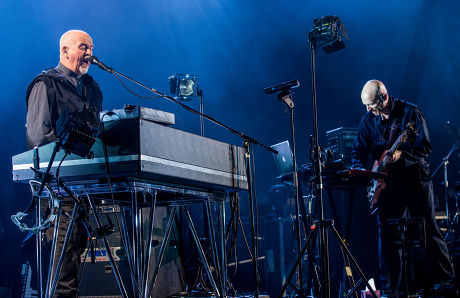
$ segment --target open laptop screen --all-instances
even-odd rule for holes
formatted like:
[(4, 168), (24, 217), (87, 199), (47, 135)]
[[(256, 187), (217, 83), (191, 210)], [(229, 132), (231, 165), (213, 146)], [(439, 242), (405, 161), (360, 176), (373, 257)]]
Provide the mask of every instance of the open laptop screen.
[(278, 154), (273, 154), (278, 170), (281, 176), (287, 174), (291, 173), (294, 171), (293, 162), (293, 156), (292, 151), (290, 147), (289, 141), (285, 141), (271, 146), (270, 147), (278, 151)]

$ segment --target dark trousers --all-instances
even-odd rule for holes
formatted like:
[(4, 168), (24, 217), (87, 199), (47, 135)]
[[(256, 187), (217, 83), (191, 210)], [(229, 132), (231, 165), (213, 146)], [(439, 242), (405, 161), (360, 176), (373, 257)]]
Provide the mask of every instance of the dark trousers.
[[(58, 280), (54, 297), (77, 297), (78, 285), (78, 272), (80, 264), (80, 256), (86, 247), (87, 237), (86, 229), (79, 219), (74, 223), (72, 232), (63, 260), (60, 274)], [(72, 202), (70, 198), (64, 198), (62, 205), (59, 227), (58, 228), (59, 232), (57, 240), (54, 268), (56, 268), (62, 249), (74, 206), (73, 200)], [(53, 238), (54, 226), (46, 229), (46, 235), (48, 243), (51, 245)]]
[(379, 199), (379, 214), (378, 218), (379, 228), (379, 261), (382, 286), (385, 294), (389, 296), (397, 296), (398, 291), (401, 283), (401, 267), (400, 248), (393, 243), (398, 233), (395, 226), (386, 224), (384, 220), (391, 219), (399, 219), (407, 212), (408, 217), (415, 218), (419, 217), (425, 219), (426, 243), (426, 269), (430, 274), (427, 288), (455, 277), (454, 270), (449, 258), (447, 247), (436, 223), (433, 202), (433, 190), (431, 181), (423, 181), (404, 179), (404, 181), (389, 181), (386, 188)]

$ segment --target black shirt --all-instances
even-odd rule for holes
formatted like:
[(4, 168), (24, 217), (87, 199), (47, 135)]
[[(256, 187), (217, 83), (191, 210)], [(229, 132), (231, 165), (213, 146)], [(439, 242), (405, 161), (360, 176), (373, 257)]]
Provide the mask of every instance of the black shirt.
[(34, 79), (29, 86), (26, 97), (27, 108), (28, 110), (26, 124), (26, 137), (29, 148), (46, 144), (57, 140), (58, 123), (65, 124), (68, 118), (72, 118), (80, 121), (97, 128), (99, 121), (99, 113), (102, 108), (102, 94), (98, 85), (88, 74), (78, 76), (73, 72), (60, 63), (57, 67), (45, 71)]
[(417, 106), (408, 102), (390, 97), (390, 102), (391, 110), (388, 119), (383, 120), (381, 116), (376, 116), (371, 112), (366, 112), (363, 116), (359, 125), (357, 137), (352, 152), (352, 163), (353, 167), (369, 168), (369, 162), (379, 160), (384, 151), (390, 149), (396, 139), (406, 127), (409, 122), (414, 122), (416, 129), (416, 135), (413, 141), (402, 143), (399, 148), (402, 152), (401, 158), (394, 164), (389, 167), (389, 172), (393, 171), (397, 171), (401, 174), (408, 174), (407, 168), (419, 173), (421, 168), (424, 176), (428, 176), (428, 168), (424, 159), (428, 156), (431, 151), (431, 145), (425, 120), (423, 114)]

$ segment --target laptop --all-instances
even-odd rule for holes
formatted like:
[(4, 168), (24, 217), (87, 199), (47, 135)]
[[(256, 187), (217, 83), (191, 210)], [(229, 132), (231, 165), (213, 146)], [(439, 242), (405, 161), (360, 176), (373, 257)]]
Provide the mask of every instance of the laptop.
[(273, 154), (275, 161), (277, 167), (281, 177), (287, 174), (291, 174), (294, 170), (293, 163), (293, 156), (288, 139), (286, 141), (270, 146), (273, 149), (278, 151), (278, 154)]

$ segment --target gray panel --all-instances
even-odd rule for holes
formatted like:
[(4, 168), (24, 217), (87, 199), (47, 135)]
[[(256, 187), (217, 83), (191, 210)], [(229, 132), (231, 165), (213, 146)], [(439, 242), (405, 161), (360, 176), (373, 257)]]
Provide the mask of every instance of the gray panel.
[(101, 112), (100, 115), (101, 121), (115, 121), (123, 119), (143, 119), (168, 125), (175, 125), (175, 115), (171, 113), (167, 112), (144, 107), (138, 106), (130, 106), (129, 108), (117, 109), (112, 110), (111, 112), (107, 111)]
[(231, 172), (232, 166), (232, 153), (236, 153), (235, 159), (239, 157), (241, 161), (244, 155), (243, 147), (238, 150), (233, 150), (236, 146), (214, 140), (190, 133), (156, 124), (152, 122), (141, 120), (140, 127), (141, 149), (141, 154), (145, 155), (161, 157), (165, 159), (184, 162), (207, 168)]
[[(196, 182), (203, 182), (237, 188), (247, 189), (247, 183), (245, 179), (244, 157), (244, 153), (243, 149), (236, 146), (217, 141), (190, 133), (159, 125), (152, 122), (140, 120), (140, 127), (141, 148), (142, 160), (142, 170), (159, 174), (171, 175), (174, 177), (185, 177)], [(147, 157), (157, 157), (161, 159), (149, 158)]]
[[(120, 177), (149, 179), (158, 182), (172, 183), (187, 186), (197, 186), (220, 190), (231, 189), (248, 189), (246, 177), (243, 148), (210, 139), (141, 119), (126, 119), (107, 123), (106, 132), (103, 137), (108, 147), (110, 166), (112, 177)], [(78, 181), (98, 179), (106, 179), (106, 173), (102, 142), (98, 139), (92, 149), (94, 153), (94, 159), (88, 160), (72, 154), (68, 156), (61, 166), (60, 175), (66, 181)], [(32, 164), (32, 150), (13, 156), (13, 180), (25, 182), (35, 176), (29, 168)], [(55, 143), (39, 147), (41, 167), (45, 169)], [(63, 156), (63, 152), (58, 152), (54, 165), (56, 166)], [(54, 166), (51, 172), (56, 172)]]

